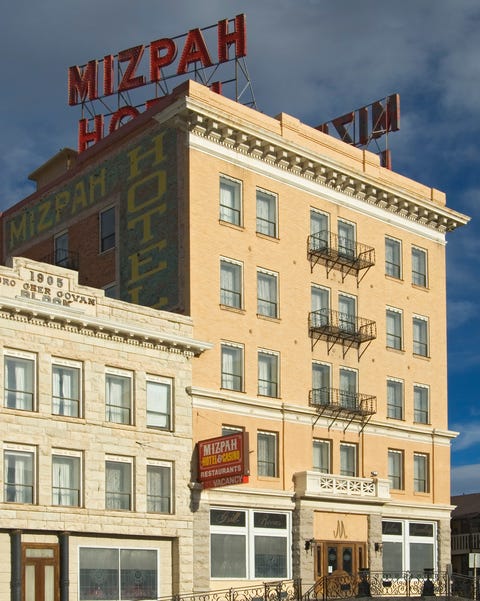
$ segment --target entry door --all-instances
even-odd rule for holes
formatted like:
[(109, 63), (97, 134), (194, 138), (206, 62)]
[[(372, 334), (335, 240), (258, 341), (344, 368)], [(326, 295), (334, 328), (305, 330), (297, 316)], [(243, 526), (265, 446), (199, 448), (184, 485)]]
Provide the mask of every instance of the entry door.
[(22, 578), (23, 601), (59, 601), (59, 560), (58, 545), (50, 544), (22, 543), (22, 550), (23, 580)]
[(353, 575), (358, 573), (360, 569), (366, 567), (365, 543), (351, 542), (344, 541), (340, 543), (336, 542), (317, 542), (315, 550), (315, 578), (316, 580), (324, 576), (343, 574)]

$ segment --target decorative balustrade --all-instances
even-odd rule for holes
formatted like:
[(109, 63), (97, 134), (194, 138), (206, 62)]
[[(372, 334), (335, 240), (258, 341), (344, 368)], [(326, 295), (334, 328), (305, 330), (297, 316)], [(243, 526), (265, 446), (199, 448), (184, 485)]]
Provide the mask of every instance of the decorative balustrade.
[(333, 497), (337, 496), (356, 497), (362, 498), (367, 497), (373, 500), (385, 500), (390, 498), (390, 494), (389, 481), (376, 478), (366, 478), (343, 476), (312, 471), (295, 473), (295, 494), (301, 497), (307, 496), (312, 497)]
[(460, 554), (461, 553), (477, 552), (480, 548), (480, 533), (468, 533), (464, 534), (455, 534), (451, 536), (451, 543), (452, 553)]

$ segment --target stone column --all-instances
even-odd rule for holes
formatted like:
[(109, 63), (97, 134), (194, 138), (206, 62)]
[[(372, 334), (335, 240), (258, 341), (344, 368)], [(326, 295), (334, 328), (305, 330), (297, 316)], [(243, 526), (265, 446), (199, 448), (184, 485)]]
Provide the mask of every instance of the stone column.
[[(368, 517), (368, 552), (367, 550), (370, 572), (381, 572), (383, 568), (382, 532), (382, 518), (381, 514), (372, 513)], [(376, 549), (375, 548), (375, 543), (381, 547)], [(360, 567), (366, 567), (365, 565)]]
[(449, 519), (445, 519), (443, 520), (439, 520), (438, 525), (438, 531), (437, 535), (438, 539), (438, 570), (443, 573), (447, 571), (447, 566), (451, 564), (451, 525)]
[(292, 518), (292, 549), (293, 571), (293, 577), (302, 579), (302, 590), (304, 591), (314, 584), (314, 545), (313, 541), (314, 537), (314, 512), (313, 508), (307, 506), (305, 501), (297, 499), (295, 508)]

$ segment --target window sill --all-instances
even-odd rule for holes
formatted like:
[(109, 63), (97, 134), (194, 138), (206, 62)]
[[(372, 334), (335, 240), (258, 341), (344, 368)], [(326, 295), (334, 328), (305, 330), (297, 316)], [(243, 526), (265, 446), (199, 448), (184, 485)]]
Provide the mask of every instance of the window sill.
[(397, 282), (402, 284), (404, 283), (404, 279), (402, 277), (398, 277), (390, 275), (386, 273), (385, 274), (385, 278), (389, 280)]
[(413, 353), (413, 355), (416, 359), (417, 358), (425, 360), (429, 360), (432, 358), (428, 355), (424, 355), (415, 353)]
[(386, 346), (386, 349), (389, 351), (391, 351), (402, 354), (405, 354), (405, 349), (403, 348), (398, 349), (394, 347)]
[(257, 318), (267, 321), (276, 323), (280, 323), (281, 319), (278, 317), (273, 317), (266, 315), (257, 313)]
[(412, 283), (411, 282), (412, 288), (425, 291), (427, 292), (429, 291), (429, 287), (427, 286), (423, 286), (418, 284)]
[(256, 231), (257, 238), (258, 237), (267, 240), (273, 241), (274, 242), (279, 243), (279, 237), (277, 236), (271, 236), (267, 234), (265, 234), (261, 232)]
[(224, 310), (232, 312), (239, 314), (243, 314), (242, 315), (246, 313), (245, 309), (234, 307), (229, 305), (221, 304), (219, 306), (221, 310)]
[(219, 219), (219, 224), (224, 226), (229, 227), (235, 230), (240, 231), (244, 231), (244, 229), (245, 229), (243, 225), (238, 225), (234, 223), (226, 221)]

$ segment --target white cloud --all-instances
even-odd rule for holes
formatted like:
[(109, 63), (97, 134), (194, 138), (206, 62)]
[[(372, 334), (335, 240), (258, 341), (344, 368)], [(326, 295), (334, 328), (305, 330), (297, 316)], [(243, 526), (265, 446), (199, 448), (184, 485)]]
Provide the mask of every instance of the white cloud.
[(466, 465), (452, 467), (451, 474), (451, 495), (456, 495), (476, 493), (480, 492), (480, 462)]

